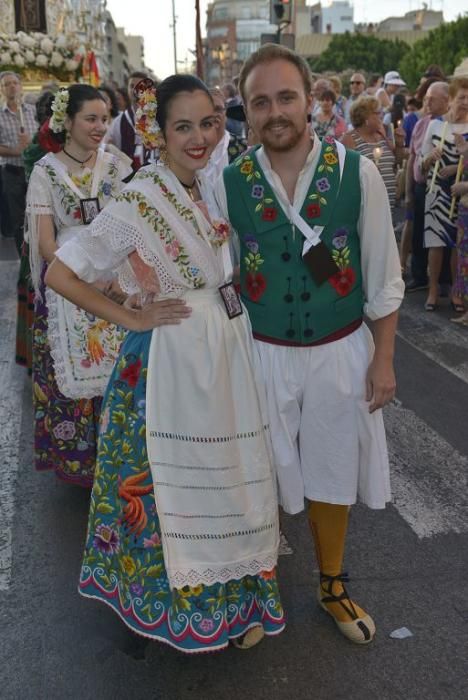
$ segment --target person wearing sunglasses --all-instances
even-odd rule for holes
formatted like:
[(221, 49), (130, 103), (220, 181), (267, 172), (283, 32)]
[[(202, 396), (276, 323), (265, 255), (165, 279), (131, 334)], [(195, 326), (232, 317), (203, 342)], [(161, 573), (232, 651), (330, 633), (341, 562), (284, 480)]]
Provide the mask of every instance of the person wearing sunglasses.
[(361, 73), (354, 73), (350, 79), (350, 95), (345, 106), (345, 120), (349, 128), (351, 124), (350, 115), (351, 105), (364, 93), (366, 86), (366, 81), (365, 76)]

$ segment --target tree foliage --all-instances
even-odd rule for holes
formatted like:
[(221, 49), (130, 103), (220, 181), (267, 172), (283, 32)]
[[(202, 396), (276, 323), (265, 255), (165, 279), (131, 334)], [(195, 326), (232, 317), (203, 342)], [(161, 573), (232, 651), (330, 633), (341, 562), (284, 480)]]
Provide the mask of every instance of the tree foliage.
[(441, 66), (446, 75), (451, 75), (456, 67), (468, 54), (468, 15), (455, 21), (443, 24), (431, 31), (426, 38), (416, 42), (412, 50), (402, 57), (398, 64), (400, 72), (411, 88), (415, 88), (418, 84), (421, 76), (429, 65), (434, 63)]
[(395, 70), (402, 58), (410, 52), (410, 47), (404, 42), (400, 40), (394, 40), (379, 39), (375, 35), (359, 34), (352, 34), (346, 33), (333, 36), (328, 48), (322, 53), (320, 57), (309, 61), (311, 70), (315, 72), (333, 71), (340, 72), (349, 69), (363, 71), (369, 73), (384, 73), (390, 70)]

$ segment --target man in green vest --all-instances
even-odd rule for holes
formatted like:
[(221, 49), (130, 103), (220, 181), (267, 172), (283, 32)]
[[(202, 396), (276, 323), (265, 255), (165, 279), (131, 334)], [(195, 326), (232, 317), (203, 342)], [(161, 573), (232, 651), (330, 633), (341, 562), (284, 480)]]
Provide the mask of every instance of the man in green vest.
[[(373, 508), (384, 508), (390, 497), (388, 457), (381, 408), (395, 396), (393, 357), (397, 315), (404, 290), (385, 186), (374, 163), (327, 137), (321, 144), (307, 122), (312, 107), (310, 70), (304, 60), (285, 47), (265, 44), (247, 60), (240, 75), (240, 88), (250, 126), (262, 144), (235, 161), (225, 172), (215, 191), (217, 202), (239, 236), (241, 297), (249, 312), (265, 378), (274, 458), (277, 470), (281, 506), (289, 513), (299, 513), (308, 499), (308, 513), (320, 568), (319, 603), (333, 618), (344, 636), (359, 644), (372, 641), (376, 629), (372, 617), (350, 598), (344, 585), (343, 560), (349, 509), (358, 499)], [(373, 337), (363, 321), (364, 313), (373, 321)]]

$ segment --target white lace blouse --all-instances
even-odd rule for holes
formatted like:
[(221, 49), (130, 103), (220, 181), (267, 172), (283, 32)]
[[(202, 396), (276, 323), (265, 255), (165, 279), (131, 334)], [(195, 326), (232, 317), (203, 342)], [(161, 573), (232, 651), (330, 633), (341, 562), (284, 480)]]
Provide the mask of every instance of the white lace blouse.
[(162, 296), (180, 296), (185, 291), (203, 287), (214, 288), (223, 283), (224, 277), (219, 249), (212, 245), (211, 232), (213, 227), (196, 204), (192, 202), (174, 174), (166, 167), (160, 164), (143, 167), (115, 200), (106, 207), (92, 223), (86, 235), (81, 235), (60, 248), (56, 256), (85, 281), (94, 282), (108, 272), (119, 269), (119, 280), (122, 287), (129, 294), (142, 290), (130, 266), (124, 264), (133, 251), (137, 252), (142, 261), (155, 271)]

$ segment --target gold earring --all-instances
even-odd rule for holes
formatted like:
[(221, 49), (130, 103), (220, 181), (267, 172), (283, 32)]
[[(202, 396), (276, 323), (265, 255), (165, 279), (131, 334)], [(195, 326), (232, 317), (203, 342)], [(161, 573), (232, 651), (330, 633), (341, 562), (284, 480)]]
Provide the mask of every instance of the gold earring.
[(168, 163), (168, 155), (166, 143), (162, 140), (159, 146), (159, 160), (165, 165), (169, 164)]

